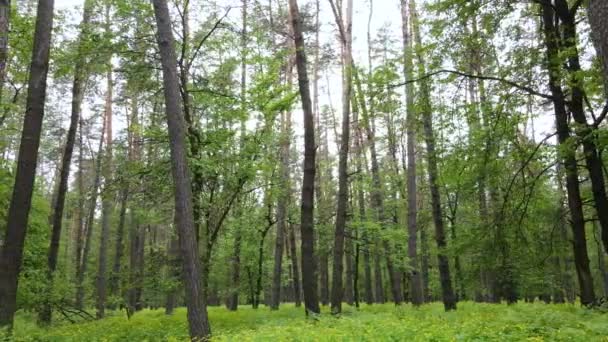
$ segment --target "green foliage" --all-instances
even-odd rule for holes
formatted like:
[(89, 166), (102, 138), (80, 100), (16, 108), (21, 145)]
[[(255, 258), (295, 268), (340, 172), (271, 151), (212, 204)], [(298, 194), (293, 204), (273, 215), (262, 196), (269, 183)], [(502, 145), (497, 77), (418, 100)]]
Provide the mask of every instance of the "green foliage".
[[(304, 319), (303, 310), (289, 305), (283, 305), (279, 311), (257, 310), (242, 307), (236, 312), (230, 312), (222, 308), (210, 308), (209, 312), (213, 330), (213, 341), (441, 341), (603, 341), (608, 334), (604, 315), (569, 305), (518, 304), (510, 306), (467, 303), (461, 303), (457, 312), (444, 313), (441, 304), (430, 304), (416, 310), (408, 305), (395, 308), (392, 304), (368, 306), (364, 305), (359, 311), (349, 306), (339, 319), (326, 314), (313, 321)], [(114, 316), (95, 322), (61, 325), (44, 330), (27, 323), (27, 317), (20, 316), (15, 327), (15, 341), (187, 341), (186, 309), (178, 309), (173, 316), (166, 316), (162, 310), (144, 310), (128, 320), (124, 314), (115, 312)]]

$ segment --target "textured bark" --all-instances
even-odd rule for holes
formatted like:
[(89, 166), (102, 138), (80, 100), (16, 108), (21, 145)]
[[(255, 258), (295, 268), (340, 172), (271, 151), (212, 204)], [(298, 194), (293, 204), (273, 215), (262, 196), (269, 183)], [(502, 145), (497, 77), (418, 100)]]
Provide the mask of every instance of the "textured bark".
[[(91, 4), (88, 0), (84, 6), (83, 16), (80, 31), (78, 53), (74, 71), (74, 76), (72, 90), (71, 117), (65, 145), (61, 163), (59, 184), (56, 191), (54, 206), (51, 218), (52, 231), (47, 264), (49, 274), (47, 278), (49, 282), (49, 286), (48, 293), (52, 292), (54, 273), (56, 269), (62, 226), (65, 201), (68, 185), (71, 164), (78, 126), (81, 114), (81, 108), (87, 77), (86, 62), (83, 49), (88, 33), (88, 26), (90, 22), (91, 12)], [(50, 323), (52, 312), (50, 303), (46, 302), (43, 307), (39, 316), (39, 320), (44, 323)], [(3, 70), (0, 69), (0, 84), (2, 82)], [(0, 55), (0, 68), (2, 67), (2, 55)], [(3, 10), (0, 2), (0, 15)], [(0, 53), (2, 48), (0, 45)]]
[(169, 11), (166, 0), (154, 0), (153, 2), (158, 32), (157, 39), (162, 63), (164, 92), (170, 143), (175, 201), (175, 222), (178, 232), (179, 242), (183, 266), (183, 279), (186, 291), (187, 314), (191, 339), (208, 340), (211, 333), (207, 315), (206, 304), (201, 285), (201, 273), (195, 233), (190, 176), (187, 160), (185, 134), (185, 123), (183, 117), (183, 106), (179, 88), (179, 82), (177, 74), (177, 61), (174, 48), (174, 42)]
[[(411, 272), (410, 275), (410, 293), (412, 304), (418, 306), (424, 303), (424, 299), (422, 289), (422, 280), (419, 265), (417, 249), (417, 237), (418, 233), (417, 222), (417, 214), (416, 153), (416, 117), (414, 109), (414, 84), (408, 84), (406, 89), (407, 129), (407, 219), (408, 241), (408, 257), (410, 261)], [(402, 29), (404, 56), (404, 73), (406, 80), (413, 79), (413, 44), (409, 26), (409, 3), (405, 0), (401, 0)]]
[(336, 8), (334, 2), (330, 1), (333, 10), (336, 23), (339, 28), (342, 47), (343, 78), (342, 111), (342, 126), (338, 168), (338, 192), (335, 231), (333, 251), (333, 264), (331, 298), (331, 313), (336, 314), (341, 313), (341, 306), (343, 298), (343, 275), (344, 239), (347, 216), (348, 196), (348, 162), (350, 142), (350, 122), (352, 83), (352, 27), (353, 5), (352, 0), (347, 0), (345, 21), (342, 20), (342, 8)]
[(580, 128), (575, 131), (578, 136), (582, 141), (583, 150), (585, 159), (585, 165), (589, 173), (589, 175), (596, 214), (602, 229), (602, 240), (605, 248), (608, 252), (608, 197), (606, 193), (606, 188), (603, 171), (603, 163), (598, 148), (594, 132), (598, 129), (592, 125), (588, 124), (584, 106), (584, 102), (586, 97), (583, 80), (580, 76), (581, 70), (580, 59), (577, 45), (578, 33), (577, 35), (576, 8), (568, 8), (568, 4), (566, 0), (556, 0), (555, 8), (562, 22), (561, 28), (563, 48), (569, 52), (567, 62), (567, 68), (569, 76), (568, 84), (571, 84), (571, 97), (567, 107), (573, 119)]
[(304, 174), (302, 184), (301, 209), (301, 249), (303, 288), (306, 313), (320, 314), (316, 288), (316, 276), (314, 252), (314, 197), (315, 159), (316, 154), (314, 120), (310, 94), (306, 55), (301, 20), (298, 7), (297, 0), (289, 0), (289, 9), (296, 50), (296, 63), (298, 75), (298, 81), (304, 116)]
[[(603, 70), (605, 93), (606, 97), (608, 97), (608, 21), (605, 19), (608, 18), (608, 2), (604, 0), (589, 0), (587, 15), (591, 29), (591, 36), (601, 65)], [(605, 247), (608, 251), (608, 247), (604, 241)]]
[(5, 237), (0, 260), (0, 328), (7, 327), (12, 328), (13, 320), (16, 309), (16, 301), (18, 282), (23, 256), (23, 250), (34, 187), (44, 109), (44, 105), (46, 97), (47, 77), (49, 62), (49, 55), (53, 17), (54, 0), (39, 0), (35, 27), (34, 42), (28, 85), (28, 93), (26, 103), (26, 110), (19, 152), (14, 186), (8, 213)]
[[(585, 305), (595, 301), (592, 275), (590, 269), (586, 241), (585, 222), (581, 197), (576, 157), (574, 149), (568, 148), (562, 152), (561, 159), (566, 175), (566, 186), (572, 233), (572, 243), (577, 274), (579, 283), (581, 303)], [(547, 53), (547, 67), (549, 71), (549, 87), (554, 99), (554, 108), (558, 141), (561, 146), (567, 146), (570, 141), (570, 129), (568, 125), (568, 114), (566, 110), (565, 96), (558, 78), (560, 65), (558, 57), (559, 52), (558, 43), (558, 28), (554, 26), (555, 11), (549, 4), (541, 5), (542, 11), (544, 41)]]

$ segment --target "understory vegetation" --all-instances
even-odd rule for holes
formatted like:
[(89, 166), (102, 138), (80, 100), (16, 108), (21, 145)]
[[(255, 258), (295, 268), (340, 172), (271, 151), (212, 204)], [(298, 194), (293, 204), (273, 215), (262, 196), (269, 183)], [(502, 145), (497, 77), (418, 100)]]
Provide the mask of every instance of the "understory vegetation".
[[(353, 307), (345, 307), (339, 318), (328, 315), (322, 315), (314, 319), (303, 320), (301, 310), (292, 305), (286, 304), (278, 311), (260, 310), (244, 307), (233, 313), (221, 307), (209, 307), (209, 318), (214, 330), (212, 341), (442, 341), (608, 341), (608, 325), (602, 313), (567, 304), (549, 305), (542, 303), (519, 303), (512, 306), (461, 302), (457, 312), (444, 312), (442, 304), (434, 303), (417, 308), (407, 305), (396, 307), (392, 304), (374, 305), (364, 305), (358, 310)], [(37, 327), (26, 314), (19, 315), (15, 324), (14, 341), (188, 341), (186, 310), (180, 308), (172, 315), (165, 315), (164, 310), (143, 310), (129, 320), (123, 312), (112, 312), (104, 320), (74, 324), (58, 321), (55, 326), (45, 329)], [(329, 307), (323, 307), (322, 312), (328, 313)]]

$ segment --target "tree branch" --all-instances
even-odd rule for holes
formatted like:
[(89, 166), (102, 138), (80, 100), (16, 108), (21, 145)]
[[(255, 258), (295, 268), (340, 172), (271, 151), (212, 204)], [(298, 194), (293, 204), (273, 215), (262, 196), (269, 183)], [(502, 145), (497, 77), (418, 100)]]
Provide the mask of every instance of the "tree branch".
[(413, 83), (419, 82), (433, 77), (438, 75), (447, 73), (469, 78), (484, 80), (495, 81), (500, 82), (506, 84), (523, 91), (529, 94), (537, 96), (553, 101), (554, 97), (550, 95), (542, 93), (530, 87), (522, 85), (514, 81), (498, 77), (492, 76), (475, 75), (455, 70), (441, 69), (422, 76), (418, 78), (395, 84), (388, 85), (388, 89), (390, 89), (402, 86)]

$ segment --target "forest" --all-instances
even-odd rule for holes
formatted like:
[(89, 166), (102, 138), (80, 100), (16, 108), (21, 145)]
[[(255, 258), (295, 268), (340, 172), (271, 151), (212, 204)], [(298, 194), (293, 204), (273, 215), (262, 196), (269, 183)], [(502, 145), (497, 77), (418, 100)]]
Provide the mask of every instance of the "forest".
[(608, 142), (608, 0), (0, 0), (0, 341), (608, 341), (608, 168), (602, 157)]

